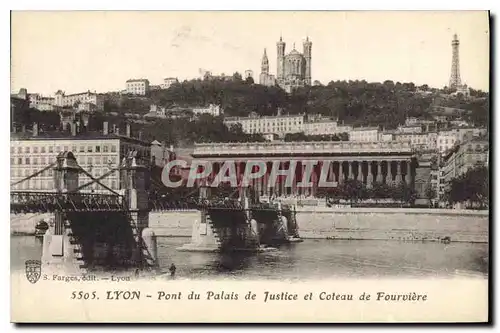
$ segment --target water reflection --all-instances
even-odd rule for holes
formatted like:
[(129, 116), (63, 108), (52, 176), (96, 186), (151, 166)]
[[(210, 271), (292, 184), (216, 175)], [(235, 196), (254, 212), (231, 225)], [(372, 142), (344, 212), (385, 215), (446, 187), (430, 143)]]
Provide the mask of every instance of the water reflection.
[[(173, 262), (177, 268), (176, 276), (183, 278), (195, 278), (199, 279), (212, 278), (248, 279), (255, 278), (280, 279), (341, 278), (388, 277), (431, 277), (476, 276), (488, 277), (488, 244), (455, 243), (445, 244), (433, 242), (367, 241), (317, 240), (306, 240), (302, 243), (281, 245), (277, 251), (262, 253), (239, 252), (222, 254), (218, 253), (180, 252), (175, 248), (189, 242), (190, 238), (175, 238), (159, 237), (158, 242), (158, 256), (161, 274), (169, 274), (168, 269)], [(11, 264), (13, 270), (24, 270), (24, 261), (28, 259), (40, 259), (42, 247), (41, 239), (31, 236), (13, 236), (11, 240)]]

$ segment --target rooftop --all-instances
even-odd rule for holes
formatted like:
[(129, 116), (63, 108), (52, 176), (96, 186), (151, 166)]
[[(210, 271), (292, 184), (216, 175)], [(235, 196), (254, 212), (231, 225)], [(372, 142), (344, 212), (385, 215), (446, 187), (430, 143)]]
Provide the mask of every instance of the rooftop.
[(78, 133), (74, 136), (67, 133), (61, 132), (39, 132), (35, 137), (32, 132), (19, 132), (17, 133), (11, 133), (11, 141), (27, 141), (50, 140), (107, 140), (118, 139), (127, 141), (147, 146), (151, 145), (149, 142), (135, 138), (124, 135), (118, 135), (113, 133), (105, 135), (101, 132), (84, 132)]
[(129, 79), (125, 82), (145, 82), (145, 81), (149, 82), (149, 80), (147, 79)]
[(267, 116), (259, 116), (239, 117), (227, 117), (223, 120), (228, 121), (246, 120), (259, 119), (270, 119), (287, 118), (298, 117), (302, 117), (305, 115), (301, 114), (296, 114), (298, 115), (287, 115)]

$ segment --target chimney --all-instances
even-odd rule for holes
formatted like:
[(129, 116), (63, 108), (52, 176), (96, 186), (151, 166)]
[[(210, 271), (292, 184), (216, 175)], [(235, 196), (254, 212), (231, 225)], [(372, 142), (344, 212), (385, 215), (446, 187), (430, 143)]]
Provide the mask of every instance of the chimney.
[(70, 123), (71, 127), (71, 134), (72, 136), (76, 136), (76, 124), (72, 122)]
[(38, 125), (37, 123), (33, 123), (33, 135), (34, 137), (38, 136)]
[(104, 122), (103, 123), (103, 133), (104, 135), (108, 135), (109, 133), (108, 126), (108, 122), (106, 121)]
[(126, 136), (129, 137), (131, 136), (131, 128), (129, 123), (127, 123), (126, 126)]

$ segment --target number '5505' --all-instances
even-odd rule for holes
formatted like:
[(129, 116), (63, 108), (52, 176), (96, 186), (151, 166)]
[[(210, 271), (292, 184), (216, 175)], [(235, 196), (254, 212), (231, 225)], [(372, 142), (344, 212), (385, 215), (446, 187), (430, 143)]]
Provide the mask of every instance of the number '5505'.
[(73, 291), (71, 297), (71, 299), (75, 299), (79, 300), (83, 299), (84, 300), (93, 299), (97, 299), (97, 295), (95, 291), (91, 292), (85, 292), (81, 291), (77, 292), (78, 291)]

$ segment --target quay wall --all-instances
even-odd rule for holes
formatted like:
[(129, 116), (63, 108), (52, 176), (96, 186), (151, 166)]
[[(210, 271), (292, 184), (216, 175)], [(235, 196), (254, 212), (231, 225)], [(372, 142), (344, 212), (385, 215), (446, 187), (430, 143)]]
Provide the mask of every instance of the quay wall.
[[(487, 211), (465, 211), (441, 209), (373, 208), (339, 208), (335, 209), (319, 207), (315, 208), (303, 208), (296, 211), (300, 237), (305, 238), (315, 238), (376, 240), (401, 240), (414, 241), (419, 240), (438, 241), (449, 236), (450, 241), (465, 242), (488, 242), (489, 222), (489, 216)], [(150, 212), (149, 224), (158, 236), (191, 237), (193, 221), (200, 219), (200, 211)], [(49, 214), (37, 215), (11, 215), (11, 233), (33, 233), (35, 224), (43, 217), (49, 217)]]

